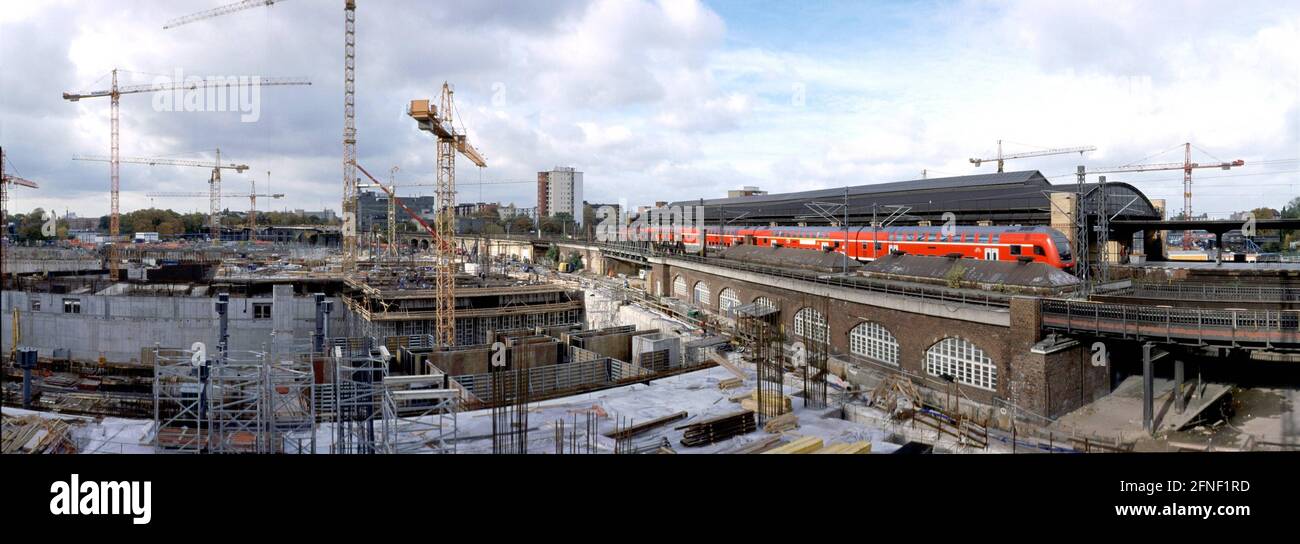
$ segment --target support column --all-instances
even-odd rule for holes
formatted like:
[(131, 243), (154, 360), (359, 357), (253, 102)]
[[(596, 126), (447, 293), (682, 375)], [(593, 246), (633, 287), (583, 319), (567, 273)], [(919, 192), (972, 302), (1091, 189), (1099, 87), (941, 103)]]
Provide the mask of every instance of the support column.
[(1222, 242), (1223, 232), (1215, 233), (1216, 243), (1216, 265), (1222, 265), (1223, 240)]
[(1143, 398), (1142, 402), (1143, 412), (1143, 429), (1149, 433), (1153, 432), (1153, 422), (1154, 414), (1153, 399), (1154, 395), (1153, 372), (1153, 366), (1154, 362), (1153, 358), (1154, 344), (1149, 342), (1143, 344), (1142, 348), (1143, 388)]
[(1174, 365), (1174, 383), (1175, 405), (1178, 413), (1183, 413), (1186, 407), (1186, 396), (1184, 392), (1184, 380), (1185, 382), (1184, 361), (1180, 358), (1175, 360)]

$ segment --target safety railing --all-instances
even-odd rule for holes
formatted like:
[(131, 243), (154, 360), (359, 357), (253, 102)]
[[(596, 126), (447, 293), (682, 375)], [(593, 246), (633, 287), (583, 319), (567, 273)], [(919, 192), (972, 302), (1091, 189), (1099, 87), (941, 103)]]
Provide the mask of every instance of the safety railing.
[(1195, 340), (1199, 343), (1214, 341), (1245, 342), (1271, 344), (1300, 344), (1300, 311), (1288, 310), (1194, 308), (1177, 308), (1165, 306), (1148, 306), (1054, 299), (1041, 299), (1040, 306), (1044, 327), (1075, 331), (1115, 333), (1127, 338), (1162, 338), (1169, 342)]
[(1300, 302), (1300, 288), (1259, 285), (1229, 285), (1189, 282), (1177, 283), (1135, 283), (1130, 286), (1106, 292), (1107, 296), (1124, 296), (1186, 300), (1225, 300), (1271, 302)]

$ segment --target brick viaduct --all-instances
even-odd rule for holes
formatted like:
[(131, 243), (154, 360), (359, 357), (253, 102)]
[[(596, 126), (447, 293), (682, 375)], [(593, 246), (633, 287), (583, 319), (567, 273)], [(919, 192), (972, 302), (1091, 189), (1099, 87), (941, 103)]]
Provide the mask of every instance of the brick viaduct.
[[(601, 275), (623, 272), (634, 276), (639, 268), (648, 268), (646, 289), (653, 295), (673, 296), (711, 314), (721, 315), (723, 290), (734, 292), (739, 305), (765, 298), (776, 304), (787, 336), (793, 336), (796, 315), (806, 307), (825, 312), (831, 356), (853, 366), (902, 370), (910, 375), (931, 378), (930, 385), (943, 383), (926, 369), (927, 351), (946, 338), (953, 337), (970, 342), (991, 359), (996, 368), (996, 385), (992, 390), (958, 383), (961, 393), (977, 403), (996, 406), (998, 400), (1008, 401), (1022, 408), (1049, 417), (1058, 417), (1110, 392), (1110, 368), (1091, 365), (1090, 353), (1083, 344), (1058, 351), (1033, 349), (1042, 337), (1038, 298), (1014, 297), (1006, 307), (943, 302), (780, 277), (669, 257), (647, 257), (648, 263), (634, 263), (604, 256), (598, 247), (560, 242), (562, 252), (579, 252), (587, 268)], [(893, 366), (852, 351), (851, 331), (867, 322), (876, 322), (891, 334), (897, 343), (898, 363)], [(708, 286), (708, 301), (695, 302), (695, 287), (700, 281)], [(685, 294), (674, 293), (674, 282), (680, 277), (685, 283)]]

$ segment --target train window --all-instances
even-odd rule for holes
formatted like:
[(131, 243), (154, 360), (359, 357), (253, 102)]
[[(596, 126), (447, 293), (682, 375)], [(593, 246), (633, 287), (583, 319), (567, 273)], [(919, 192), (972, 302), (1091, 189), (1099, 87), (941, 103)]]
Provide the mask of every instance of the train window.
[(1019, 245), (1011, 245), (1010, 248), (1010, 254), (1013, 255), (1020, 255), (1021, 253), (1021, 246)]
[(1033, 247), (1033, 251), (1035, 255), (1041, 256), (1045, 256), (1045, 251), (1043, 247), (1041, 246), (1036, 245), (1034, 246)]
[(875, 248), (874, 248), (877, 252), (882, 250), (882, 245), (880, 242), (876, 242), (875, 244)]
[(977, 242), (980, 243), (988, 243), (988, 235), (986, 234), (979, 234), (977, 238)]

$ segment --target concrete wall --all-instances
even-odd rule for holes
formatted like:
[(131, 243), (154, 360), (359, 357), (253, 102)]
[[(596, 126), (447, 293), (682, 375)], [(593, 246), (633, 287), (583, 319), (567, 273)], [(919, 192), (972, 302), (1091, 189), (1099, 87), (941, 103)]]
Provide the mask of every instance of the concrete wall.
[[(101, 355), (114, 362), (140, 361), (142, 349), (157, 345), (187, 349), (195, 342), (205, 342), (210, 350), (215, 348), (219, 329), (214, 297), (118, 296), (80, 295), (4, 291), (2, 301), (4, 320), (3, 349), (7, 351), (11, 343), (11, 309), (16, 306), (20, 313), (22, 345), (37, 348), (42, 356), (51, 356), (56, 348), (68, 348), (76, 359), (95, 360)], [(270, 297), (248, 298), (232, 298), (229, 325), (232, 350), (270, 350), (273, 336), (278, 349), (288, 350), (292, 344), (307, 345), (314, 329), (315, 305), (311, 297), (294, 297), (292, 285), (276, 285)], [(343, 331), (346, 309), (341, 302), (335, 301), (331, 331)], [(253, 303), (272, 303), (271, 319), (253, 319)], [(81, 314), (65, 314), (63, 299), (77, 299), (81, 305)], [(40, 300), (40, 311), (32, 311), (32, 299)]]

